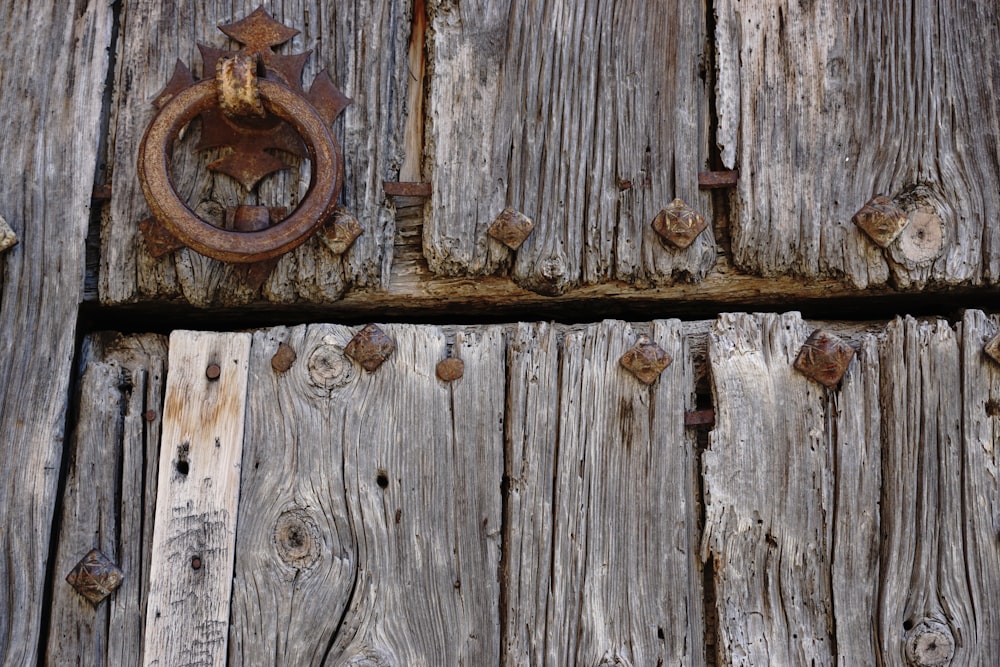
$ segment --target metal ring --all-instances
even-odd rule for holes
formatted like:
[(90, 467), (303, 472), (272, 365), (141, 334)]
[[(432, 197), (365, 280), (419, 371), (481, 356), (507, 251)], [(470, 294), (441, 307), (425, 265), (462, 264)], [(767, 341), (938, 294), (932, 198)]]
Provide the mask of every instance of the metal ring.
[(258, 82), (261, 97), (267, 110), (291, 124), (304, 140), (311, 160), (312, 178), (307, 194), (297, 209), (285, 220), (265, 229), (251, 232), (240, 232), (221, 229), (199, 218), (177, 195), (170, 174), (170, 163), (174, 142), (182, 129), (199, 114), (218, 104), (218, 89), (214, 79), (203, 80), (176, 94), (154, 117), (143, 136), (139, 151), (138, 174), (145, 198), (155, 218), (173, 235), (185, 245), (202, 254), (225, 262), (250, 263), (277, 257), (299, 246), (331, 213), (342, 186), (343, 174), (342, 158), (326, 124), (309, 101), (294, 91), (276, 82), (261, 78)]

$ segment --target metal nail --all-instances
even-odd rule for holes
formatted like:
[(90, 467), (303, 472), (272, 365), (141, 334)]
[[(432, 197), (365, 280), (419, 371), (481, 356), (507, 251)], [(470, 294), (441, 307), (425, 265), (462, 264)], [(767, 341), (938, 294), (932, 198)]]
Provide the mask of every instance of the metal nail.
[(882, 195), (876, 195), (863, 206), (852, 218), (852, 222), (864, 232), (879, 247), (885, 248), (892, 243), (909, 223), (909, 219), (902, 209), (889, 197)]
[(997, 363), (1000, 364), (1000, 332), (989, 341), (988, 341), (984, 347), (984, 352)]
[(80, 594), (96, 605), (100, 603), (120, 586), (124, 577), (123, 573), (114, 562), (98, 549), (93, 549), (82, 558), (66, 577), (66, 581)]
[(372, 372), (379, 368), (384, 361), (389, 358), (395, 349), (395, 343), (379, 327), (373, 324), (368, 324), (350, 341), (345, 349), (344, 354), (355, 361), (367, 371)]
[(509, 207), (504, 209), (487, 230), (488, 235), (515, 251), (519, 248), (532, 232), (534, 225), (532, 219)]
[(436, 374), (438, 378), (444, 382), (452, 382), (464, 376), (464, 361), (458, 358), (450, 357), (439, 362), (436, 367)]
[(211, 381), (215, 381), (220, 377), (221, 373), (221, 367), (217, 364), (210, 364), (206, 369), (206, 377)]
[(288, 371), (296, 361), (297, 355), (292, 347), (283, 342), (279, 344), (277, 350), (271, 359), (271, 365), (273, 370), (278, 373), (283, 373)]
[(654, 218), (652, 226), (661, 237), (674, 247), (681, 250), (688, 248), (701, 233), (707, 228), (707, 224), (702, 216), (680, 199), (675, 199)]
[(809, 337), (803, 345), (794, 363), (794, 368), (829, 388), (835, 388), (841, 380), (855, 355), (854, 349), (846, 341), (835, 335), (817, 328)]
[(660, 346), (653, 342), (645, 335), (640, 335), (638, 341), (620, 358), (620, 364), (629, 371), (641, 382), (647, 385), (653, 384), (662, 372), (672, 363), (672, 358)]

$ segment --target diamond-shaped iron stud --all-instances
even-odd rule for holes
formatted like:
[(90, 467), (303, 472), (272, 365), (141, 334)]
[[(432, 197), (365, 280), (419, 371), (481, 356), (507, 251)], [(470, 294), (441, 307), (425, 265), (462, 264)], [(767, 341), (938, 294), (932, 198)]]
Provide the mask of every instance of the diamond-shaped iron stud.
[(864, 205), (852, 218), (852, 222), (869, 236), (874, 243), (880, 247), (885, 248), (895, 240), (907, 225), (909, 220), (903, 210), (888, 197), (883, 195), (877, 195)]
[(854, 349), (842, 339), (833, 334), (817, 329), (810, 336), (805, 342), (794, 363), (794, 367), (805, 375), (829, 388), (834, 388), (839, 383), (850, 364), (855, 354)]
[(345, 253), (362, 233), (363, 229), (357, 219), (346, 209), (342, 207), (336, 207), (332, 214), (320, 228), (317, 235), (326, 247), (335, 255), (341, 255)]
[(658, 345), (650, 340), (648, 336), (641, 335), (635, 345), (631, 348), (621, 357), (620, 362), (623, 367), (628, 370), (641, 382), (647, 385), (653, 384), (661, 373), (669, 366), (672, 361), (671, 357)]
[(987, 342), (984, 348), (984, 352), (997, 363), (1000, 364), (1000, 334), (996, 334), (991, 340)]
[(486, 234), (502, 243), (512, 250), (517, 250), (531, 233), (534, 227), (533, 221), (521, 213), (511, 208), (505, 208), (489, 227)]
[(350, 341), (345, 349), (344, 354), (355, 361), (367, 371), (374, 372), (394, 352), (395, 346), (393, 340), (377, 326), (373, 324), (368, 324)]
[(654, 218), (652, 226), (659, 235), (674, 247), (681, 250), (688, 248), (701, 233), (707, 228), (707, 224), (702, 216), (680, 199), (675, 199)]
[(123, 573), (107, 556), (97, 549), (93, 549), (81, 559), (66, 577), (66, 581), (76, 589), (76, 591), (96, 605), (102, 601), (118, 588), (123, 580)]

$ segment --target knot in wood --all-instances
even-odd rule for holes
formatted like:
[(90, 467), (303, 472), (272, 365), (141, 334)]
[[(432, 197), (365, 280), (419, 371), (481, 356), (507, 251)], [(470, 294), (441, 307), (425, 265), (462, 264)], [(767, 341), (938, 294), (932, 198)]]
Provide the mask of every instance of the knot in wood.
[(394, 667), (396, 661), (392, 659), (390, 655), (377, 649), (368, 647), (360, 650), (346, 660), (347, 667)]
[(657, 233), (672, 246), (680, 250), (688, 248), (701, 233), (707, 228), (707, 224), (702, 216), (680, 199), (675, 199), (654, 218), (652, 226)]
[(66, 581), (80, 594), (96, 605), (102, 601), (120, 586), (123, 580), (123, 573), (114, 562), (98, 549), (93, 549), (82, 558), (66, 577)]
[(829, 388), (833, 388), (838, 385), (850, 364), (855, 354), (854, 349), (842, 339), (833, 334), (817, 329), (810, 336), (803, 345), (794, 363), (794, 367), (803, 374)]
[(883, 195), (876, 195), (861, 208), (852, 218), (852, 222), (868, 236), (878, 247), (885, 248), (897, 238), (909, 222), (905, 212), (888, 197)]
[(302, 509), (297, 509), (288, 510), (281, 514), (275, 524), (272, 540), (279, 557), (286, 565), (301, 570), (305, 570), (312, 567), (321, 556), (321, 542), (317, 525), (309, 513)]
[(329, 390), (344, 386), (351, 382), (356, 375), (355, 367), (344, 356), (344, 349), (337, 345), (325, 343), (316, 347), (310, 356), (307, 364), (310, 380), (312, 384), (322, 389)]
[(932, 620), (924, 620), (908, 631), (904, 639), (907, 663), (915, 667), (944, 667), (950, 664), (954, 656), (955, 644), (953, 634), (948, 626), (940, 622)]
[(534, 227), (533, 221), (522, 213), (508, 207), (504, 209), (487, 230), (487, 234), (512, 250), (516, 251), (523, 243), (531, 233)]
[(368, 324), (354, 336), (345, 349), (344, 354), (355, 361), (367, 371), (372, 372), (379, 368), (395, 350), (395, 345), (392, 339), (376, 325)]
[(673, 359), (660, 346), (650, 340), (648, 336), (642, 335), (633, 347), (626, 351), (620, 360), (620, 364), (629, 371), (641, 382), (650, 386), (670, 364)]

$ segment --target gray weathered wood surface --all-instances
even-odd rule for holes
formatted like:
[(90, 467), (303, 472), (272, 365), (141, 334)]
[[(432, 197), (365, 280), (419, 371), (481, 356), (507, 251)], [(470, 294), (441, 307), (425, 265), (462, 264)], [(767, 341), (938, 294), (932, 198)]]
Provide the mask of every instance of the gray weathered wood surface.
[[(431, 271), (454, 275), (480, 275), (510, 267), (515, 282), (543, 294), (560, 294), (573, 287), (615, 280), (644, 285), (702, 279), (714, 264), (716, 251), (711, 229), (685, 251), (665, 247), (650, 225), (657, 212), (678, 196), (711, 220), (710, 196), (697, 190), (697, 172), (706, 168), (708, 148), (708, 105), (704, 65), (705, 9), (698, 3), (537, 2), (442, 2), (428, 1), (429, 82), (427, 152), (433, 190), (423, 229), (424, 250)], [(535, 221), (535, 231), (515, 254), (486, 235), (487, 226), (509, 205)]]
[[(327, 3), (304, 0), (263, 2), (274, 18), (302, 31), (277, 52), (289, 54), (312, 50), (302, 76), (306, 90), (317, 72), (328, 67), (333, 80), (354, 102), (335, 124), (333, 130), (344, 151), (345, 175), (342, 202), (363, 225), (364, 233), (343, 257), (334, 256), (316, 237), (283, 258), (260, 291), (251, 289), (237, 276), (235, 268), (185, 249), (157, 260), (148, 254), (136, 223), (150, 215), (136, 176), (136, 158), (141, 137), (154, 112), (152, 101), (169, 81), (176, 59), (184, 60), (198, 76), (202, 74), (198, 42), (217, 48), (239, 48), (216, 28), (244, 17), (261, 4), (256, 0), (236, 3), (219, 1), (163, 3), (146, 0), (129, 0), (123, 3), (108, 163), (114, 190), (103, 220), (99, 288), (102, 303), (117, 304), (148, 300), (183, 300), (197, 306), (233, 306), (255, 301), (269, 303), (328, 302), (338, 299), (348, 285), (380, 287), (387, 283), (392, 254), (394, 205), (382, 192), (382, 180), (394, 180), (403, 160), (403, 130), (406, 118), (407, 52), (410, 28), (410, 3), (373, 0)], [(295, 208), (310, 179), (305, 168), (267, 178), (255, 192), (248, 193), (231, 178), (204, 169), (219, 151), (193, 152), (195, 130), (183, 140), (174, 153), (174, 180), (178, 193), (206, 220), (220, 221), (225, 207), (246, 203)]]
[[(732, 225), (733, 262), (739, 268), (765, 277), (793, 273), (807, 278), (840, 277), (859, 287), (889, 284), (905, 288), (929, 285), (994, 284), (1000, 279), (1000, 161), (991, 138), (1000, 133), (1000, 115), (997, 110), (1000, 75), (1000, 7), (990, 2), (941, 3), (930, 0), (908, 3), (752, 1), (723, 0), (716, 5), (717, 22), (719, 142), (724, 164), (741, 172)], [(885, 252), (873, 244), (850, 222), (855, 212), (875, 194), (890, 195), (912, 214), (910, 226)]]
[(20, 241), (0, 255), (0, 477), (3, 481), (0, 510), (0, 665), (36, 664), (43, 609), (43, 590), (63, 447), (69, 381), (73, 363), (77, 309), (82, 297), (85, 237), (90, 213), (90, 196), (97, 160), (102, 88), (107, 68), (112, 19), (110, 3), (68, 3), (58, 0), (0, 5), (0, 30), (7, 46), (0, 55), (0, 99), (4, 100), (0, 155), (4, 166), (0, 182), (0, 214)]
[[(84, 364), (76, 398), (77, 421), (69, 452), (69, 469), (61, 495), (61, 512), (55, 562), (52, 571), (52, 610), (45, 659), (51, 665), (83, 664), (136, 665), (141, 661), (144, 611), (146, 601), (156, 495), (156, 477), (167, 350), (166, 338), (154, 335), (123, 337), (103, 334), (89, 337), (84, 346)], [(63, 578), (91, 548), (99, 548), (127, 574), (110, 602), (96, 606), (77, 594)]]

